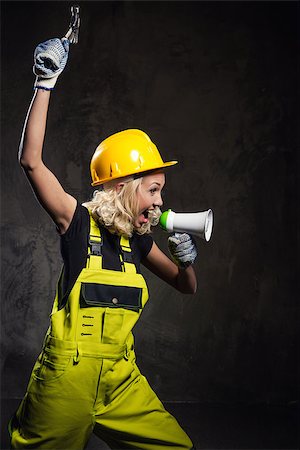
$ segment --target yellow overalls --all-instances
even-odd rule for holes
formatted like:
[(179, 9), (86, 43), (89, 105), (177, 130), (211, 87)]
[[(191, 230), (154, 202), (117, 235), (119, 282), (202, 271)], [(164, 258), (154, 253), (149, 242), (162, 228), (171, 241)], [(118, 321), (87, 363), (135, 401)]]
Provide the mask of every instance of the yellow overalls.
[(30, 448), (61, 450), (79, 450), (84, 448), (91, 433), (95, 433), (105, 441), (112, 449), (136, 449), (159, 450), (168, 447), (176, 449), (192, 449), (192, 443), (173, 417), (167, 412), (140, 372), (135, 362), (132, 329), (139, 317), (148, 298), (147, 286), (142, 275), (137, 273), (131, 258), (130, 240), (120, 237), (122, 272), (102, 269), (101, 236), (99, 228), (91, 216), (89, 243), (89, 253), (86, 266), (81, 272), (73, 288), (63, 309), (58, 308), (59, 282), (50, 323), (42, 351), (33, 369), (26, 394), (10, 424), (13, 449)]

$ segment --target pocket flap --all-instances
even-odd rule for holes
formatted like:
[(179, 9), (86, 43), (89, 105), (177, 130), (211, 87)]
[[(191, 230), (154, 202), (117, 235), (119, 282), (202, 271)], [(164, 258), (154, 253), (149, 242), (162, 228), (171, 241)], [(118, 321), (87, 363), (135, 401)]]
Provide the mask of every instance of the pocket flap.
[(127, 309), (138, 310), (142, 308), (142, 288), (123, 286), (116, 286), (94, 283), (81, 283), (80, 307), (100, 307), (123, 308)]

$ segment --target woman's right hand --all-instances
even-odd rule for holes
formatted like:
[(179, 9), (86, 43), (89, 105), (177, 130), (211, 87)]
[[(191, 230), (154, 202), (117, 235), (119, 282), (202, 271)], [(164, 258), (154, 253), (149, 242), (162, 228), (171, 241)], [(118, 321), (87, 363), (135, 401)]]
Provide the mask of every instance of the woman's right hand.
[[(76, 199), (66, 192), (59, 181), (49, 168), (44, 164), (42, 155), (50, 96), (50, 93), (54, 86), (57, 78), (64, 68), (67, 62), (69, 45), (67, 39), (63, 38), (62, 40), (58, 39), (46, 41), (38, 46), (35, 51), (35, 61), (34, 72), (37, 76), (35, 85), (36, 89), (26, 117), (20, 144), (19, 149), (19, 161), (30, 183), (39, 202), (54, 221), (59, 232), (62, 234), (67, 230), (73, 217), (77, 202)], [(57, 46), (54, 50), (53, 40)]]
[(34, 52), (34, 62), (33, 71), (36, 76), (35, 85), (33, 87), (48, 90), (52, 90), (54, 87), (58, 77), (64, 69), (68, 60), (69, 48), (69, 40), (65, 37), (61, 39), (53, 38), (41, 43), (37, 46)]

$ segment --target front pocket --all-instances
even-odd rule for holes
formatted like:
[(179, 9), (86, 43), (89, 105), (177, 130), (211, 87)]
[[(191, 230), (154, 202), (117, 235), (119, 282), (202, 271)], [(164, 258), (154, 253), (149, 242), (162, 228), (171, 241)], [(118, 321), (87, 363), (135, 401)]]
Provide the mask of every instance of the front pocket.
[(114, 286), (105, 284), (91, 283), (81, 283), (80, 304), (81, 308), (88, 307), (98, 307), (121, 308), (139, 311), (142, 307), (142, 288), (126, 286)]
[(129, 361), (123, 358), (115, 363), (115, 365), (108, 371), (107, 371), (103, 377), (103, 382), (105, 385), (105, 395), (104, 404), (106, 405), (117, 399), (117, 401), (120, 401), (120, 396), (126, 395), (126, 394), (139, 375), (139, 372), (136, 366)]
[(66, 372), (71, 360), (71, 356), (67, 356), (54, 353), (49, 353), (45, 351), (41, 354), (36, 363), (33, 369), (32, 377), (37, 381), (43, 382), (45, 383), (54, 381), (62, 377)]

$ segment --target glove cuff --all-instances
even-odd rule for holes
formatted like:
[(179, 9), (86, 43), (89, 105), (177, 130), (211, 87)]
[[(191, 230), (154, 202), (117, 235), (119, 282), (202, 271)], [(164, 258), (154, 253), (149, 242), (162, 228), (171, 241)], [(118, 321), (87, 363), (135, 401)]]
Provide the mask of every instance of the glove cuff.
[(181, 261), (178, 259), (172, 258), (174, 263), (180, 268), (182, 269), (186, 269), (195, 262), (193, 261), (195, 260), (190, 260), (185, 262)]
[(54, 76), (55, 77), (45, 79), (45, 78), (36, 77), (34, 85), (34, 89), (53, 90), (55, 85), (58, 78), (58, 75)]

